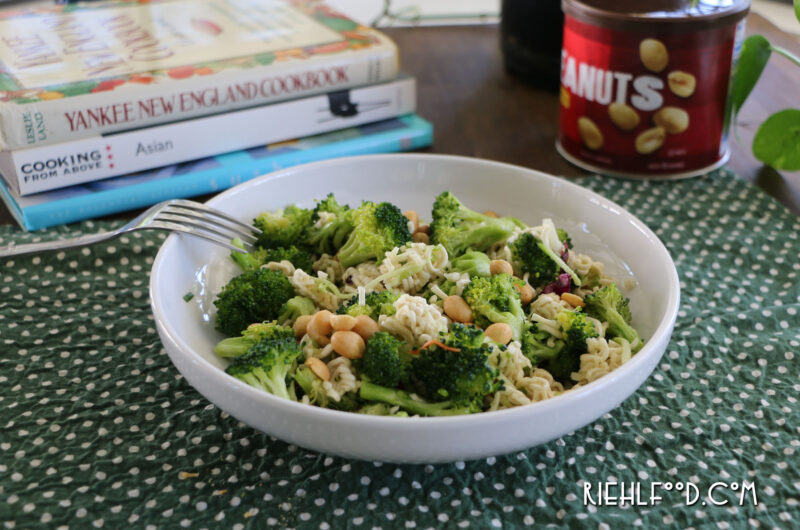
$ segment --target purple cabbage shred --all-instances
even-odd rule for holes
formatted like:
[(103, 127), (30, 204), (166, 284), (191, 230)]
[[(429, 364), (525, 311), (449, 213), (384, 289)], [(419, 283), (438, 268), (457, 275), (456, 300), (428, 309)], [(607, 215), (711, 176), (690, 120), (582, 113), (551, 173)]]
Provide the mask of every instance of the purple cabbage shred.
[(555, 281), (549, 284), (544, 287), (542, 292), (543, 294), (554, 293), (559, 295), (563, 293), (567, 293), (571, 291), (571, 276), (566, 273), (561, 273)]

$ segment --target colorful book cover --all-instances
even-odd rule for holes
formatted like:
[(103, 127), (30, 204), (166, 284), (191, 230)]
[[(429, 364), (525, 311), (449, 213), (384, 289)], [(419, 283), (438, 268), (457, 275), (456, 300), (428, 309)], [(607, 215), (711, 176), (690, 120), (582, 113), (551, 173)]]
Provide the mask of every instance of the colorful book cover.
[(331, 92), (287, 101), (119, 133), (80, 139), (49, 145), (0, 152), (0, 170), (10, 188), (17, 194), (22, 196), (183, 162), (266, 144), (355, 126), (411, 113), (416, 110), (416, 84), (413, 78), (401, 75), (393, 81)]
[(58, 142), (68, 139), (142, 127), (256, 105), (390, 79), (397, 74), (397, 49), (383, 34), (359, 24), (315, 0), (116, 0), (105, 2), (28, 7), (23, 3), (0, 9), (0, 148), (7, 149)]
[(338, 157), (412, 150), (430, 146), (433, 139), (433, 129), (431, 124), (417, 115), (409, 115), (286, 142), (282, 142), (161, 168), (24, 197), (16, 196), (0, 178), (0, 196), (21, 226), (30, 231), (147, 206), (172, 198), (184, 198), (218, 192), (262, 174), (282, 168), (309, 162)]

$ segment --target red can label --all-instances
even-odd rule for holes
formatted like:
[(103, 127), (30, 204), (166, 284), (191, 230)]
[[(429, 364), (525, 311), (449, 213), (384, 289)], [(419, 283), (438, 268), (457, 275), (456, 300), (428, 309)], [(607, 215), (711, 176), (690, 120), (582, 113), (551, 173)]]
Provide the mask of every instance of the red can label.
[[(735, 25), (693, 33), (623, 31), (593, 26), (566, 15), (563, 41), (560, 98), (560, 146), (565, 155), (580, 165), (619, 174), (665, 176), (684, 174), (710, 167), (722, 159), (726, 151), (726, 110), (736, 29)], [(665, 24), (650, 23), (651, 27), (670, 27)]]

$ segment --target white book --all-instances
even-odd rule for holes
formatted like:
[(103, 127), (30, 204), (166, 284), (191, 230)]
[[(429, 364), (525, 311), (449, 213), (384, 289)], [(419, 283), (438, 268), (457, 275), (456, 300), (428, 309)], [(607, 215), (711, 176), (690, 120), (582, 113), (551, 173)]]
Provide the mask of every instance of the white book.
[(393, 79), (399, 71), (396, 45), (382, 33), (352, 21), (317, 0), (153, 0), (146, 2), (112, 0), (63, 5), (28, 3), (0, 9), (0, 149), (17, 149), (61, 142), (204, 116)]
[(224, 153), (270, 143), (293, 139), (372, 122), (414, 112), (416, 108), (416, 84), (413, 78), (401, 76), (392, 82), (345, 90), (169, 124), (20, 150), (0, 152), (0, 170), (8, 185), (17, 195), (22, 196)]

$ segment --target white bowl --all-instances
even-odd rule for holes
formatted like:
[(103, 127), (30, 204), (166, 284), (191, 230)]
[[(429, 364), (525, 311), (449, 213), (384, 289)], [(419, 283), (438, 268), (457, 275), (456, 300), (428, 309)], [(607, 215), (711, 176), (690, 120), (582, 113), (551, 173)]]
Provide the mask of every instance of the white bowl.
[[(189, 236), (170, 235), (160, 250), (152, 268), (150, 293), (157, 329), (170, 358), (189, 383), (216, 406), (253, 427), (293, 444), (325, 453), (361, 459), (400, 462), (438, 462), (473, 459), (524, 449), (552, 440), (596, 420), (632, 394), (652, 372), (668, 344), (679, 306), (679, 283), (675, 266), (667, 250), (649, 228), (621, 207), (588, 190), (561, 179), (524, 168), (484, 160), (440, 155), (402, 154), (338, 159), (286, 169), (240, 184), (206, 203), (248, 221), (261, 211), (276, 209), (292, 202), (310, 208), (315, 200), (333, 191), (340, 202), (356, 205), (363, 199), (392, 201), (402, 209), (416, 209), (422, 219), (428, 218), (432, 201), (442, 190), (450, 190), (468, 206), (479, 211), (491, 209), (536, 225), (546, 216), (568, 231), (577, 250), (603, 259), (611, 276), (635, 278), (638, 285), (629, 292), (634, 325), (646, 340), (644, 348), (620, 368), (586, 386), (533, 405), (465, 416), (434, 418), (379, 417), (334, 411), (284, 400), (251, 387), (224, 373), (225, 362), (215, 356), (212, 349), (223, 336), (214, 330), (206, 311), (215, 293), (233, 273), (225, 250)], [(188, 291), (199, 295), (189, 304), (182, 299)]]

